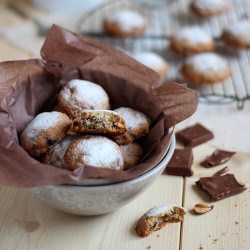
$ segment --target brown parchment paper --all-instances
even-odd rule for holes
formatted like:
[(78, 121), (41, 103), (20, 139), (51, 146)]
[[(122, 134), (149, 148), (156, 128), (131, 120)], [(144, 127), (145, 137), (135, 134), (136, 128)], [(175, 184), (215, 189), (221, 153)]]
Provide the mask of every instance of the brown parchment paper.
[[(54, 25), (48, 33), (41, 51), (42, 59), (6, 62), (0, 63), (0, 126), (1, 130), (0, 139), (0, 184), (19, 187), (31, 187), (45, 185), (70, 183), (84, 179), (93, 178), (115, 180), (125, 180), (138, 176), (154, 167), (163, 156), (169, 144), (171, 136), (168, 132), (171, 127), (190, 116), (196, 110), (198, 99), (197, 92), (175, 83), (170, 83), (160, 86), (158, 74), (117, 50)], [(101, 85), (109, 95), (112, 108), (125, 106), (134, 108), (143, 112), (152, 119), (152, 127), (149, 133), (141, 142), (146, 152), (143, 162), (134, 168), (127, 171), (114, 170), (94, 168), (90, 166), (83, 166), (73, 172), (43, 164), (28, 155), (19, 144), (19, 136), (26, 125), (40, 112), (51, 110), (56, 102), (56, 95), (63, 84), (70, 80), (75, 78), (88, 80)]]

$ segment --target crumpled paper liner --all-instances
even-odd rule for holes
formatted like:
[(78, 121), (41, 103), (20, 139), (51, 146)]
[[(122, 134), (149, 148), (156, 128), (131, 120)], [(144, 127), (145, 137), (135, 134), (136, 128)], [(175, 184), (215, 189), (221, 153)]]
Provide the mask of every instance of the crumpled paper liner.
[[(117, 50), (54, 25), (49, 32), (41, 51), (42, 59), (22, 61), (4, 62), (0, 64), (0, 125), (1, 129), (0, 140), (0, 184), (19, 187), (32, 187), (37, 186), (70, 183), (86, 179), (106, 179), (116, 181), (130, 179), (140, 175), (151, 169), (161, 160), (169, 145), (172, 136), (169, 129), (193, 114), (197, 107), (198, 97), (197, 92), (175, 83), (171, 83), (160, 86), (158, 74)], [(63, 84), (70, 80), (76, 78), (85, 79), (101, 85), (109, 95), (112, 108), (124, 106), (139, 110), (149, 116), (153, 122), (150, 132), (141, 141), (146, 153), (143, 162), (128, 171), (95, 168), (90, 166), (83, 166), (74, 171), (70, 171), (43, 164), (28, 155), (24, 149), (19, 145), (19, 138), (20, 134), (27, 124), (40, 112), (51, 110), (56, 103), (56, 95)]]

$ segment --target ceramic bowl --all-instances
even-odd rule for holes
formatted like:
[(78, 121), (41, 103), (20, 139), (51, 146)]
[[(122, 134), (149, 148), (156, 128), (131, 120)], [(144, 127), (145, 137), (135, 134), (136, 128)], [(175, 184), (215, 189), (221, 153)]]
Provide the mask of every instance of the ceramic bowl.
[(154, 168), (142, 175), (133, 179), (116, 183), (111, 183), (103, 185), (68, 185), (48, 186), (38, 187), (30, 189), (32, 193), (55, 208), (68, 213), (87, 216), (109, 213), (118, 209), (127, 204), (145, 191), (156, 179), (163, 171), (173, 154), (175, 147), (175, 138), (173, 134), (170, 145), (163, 158)]

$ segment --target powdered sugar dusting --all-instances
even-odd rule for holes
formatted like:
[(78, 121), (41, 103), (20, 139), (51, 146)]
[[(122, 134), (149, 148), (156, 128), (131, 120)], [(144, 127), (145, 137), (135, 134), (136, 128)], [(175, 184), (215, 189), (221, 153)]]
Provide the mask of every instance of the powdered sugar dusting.
[(77, 152), (77, 151), (82, 153), (82, 158), (85, 164), (96, 167), (109, 168), (122, 169), (124, 165), (122, 155), (118, 145), (116, 143), (109, 139), (105, 137), (101, 136), (91, 136), (93, 137), (85, 138), (87, 137), (80, 139), (75, 152)]
[(75, 137), (73, 136), (66, 136), (65, 138), (56, 144), (55, 144), (53, 148), (50, 149), (53, 150), (60, 160), (62, 162), (64, 162), (64, 159), (63, 158), (66, 151), (71, 143)]
[[(158, 215), (163, 214), (171, 214), (172, 210), (173, 212), (173, 207), (178, 206), (175, 204), (168, 204), (166, 205), (159, 205), (152, 208), (147, 212), (145, 214), (143, 217), (146, 218), (144, 217), (149, 217)], [(184, 208), (180, 207), (181, 209), (185, 210)]]
[(149, 118), (144, 114), (140, 112), (130, 108), (122, 107), (114, 110), (114, 111), (118, 113), (123, 117), (126, 122), (126, 126), (128, 130), (131, 130), (140, 127), (146, 123), (149, 123)]
[(195, 6), (196, 6), (201, 9), (215, 11), (223, 10), (223, 9), (228, 7), (228, 3), (223, 0), (194, 0)]
[(41, 113), (34, 118), (28, 125), (25, 129), (22, 134), (29, 137), (35, 136), (38, 132), (39, 134), (41, 130), (45, 130), (54, 126), (62, 122), (62, 115), (66, 117), (68, 117), (66, 115), (60, 112), (54, 111), (52, 112), (45, 112)]
[(134, 55), (134, 59), (138, 61), (148, 67), (156, 71), (156, 72), (160, 70), (164, 67), (166, 67), (166, 61), (161, 57), (157, 54), (152, 52), (139, 52), (135, 54)]
[(225, 30), (233, 35), (233, 36), (238, 37), (245, 40), (246, 42), (250, 43), (250, 22), (247, 20), (243, 20), (241, 21), (240, 21), (231, 25), (227, 28)]
[(181, 29), (180, 30), (177, 34), (174, 35), (174, 38), (181, 41), (188, 41), (194, 43), (207, 43), (212, 42), (212, 37), (198, 26), (195, 26), (191, 27), (185, 27)]
[(70, 99), (75, 99), (80, 103), (86, 103), (89, 108), (94, 107), (94, 109), (100, 109), (109, 108), (109, 98), (107, 94), (103, 88), (99, 85), (85, 80), (74, 79), (76, 80), (71, 80), (62, 90), (60, 94), (61, 94), (65, 101), (69, 102), (72, 100)]
[(202, 53), (192, 56), (187, 59), (186, 63), (195, 68), (197, 71), (206, 73), (210, 72), (212, 73), (217, 72), (224, 71), (228, 69), (228, 65), (225, 59), (214, 53), (206, 52), (208, 53)]
[(107, 20), (110, 22), (114, 23), (118, 23), (121, 28), (125, 31), (129, 31), (134, 28), (140, 27), (145, 25), (145, 20), (142, 15), (138, 13), (131, 10), (120, 10), (116, 12), (107, 17)]

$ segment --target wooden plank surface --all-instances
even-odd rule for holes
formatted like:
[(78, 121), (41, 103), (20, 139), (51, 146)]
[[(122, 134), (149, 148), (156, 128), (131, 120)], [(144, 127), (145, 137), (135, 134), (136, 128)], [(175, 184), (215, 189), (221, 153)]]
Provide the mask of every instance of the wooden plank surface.
[(179, 249), (180, 231), (181, 224), (179, 223), (169, 225), (160, 231), (152, 234), (146, 238), (139, 237), (135, 234), (134, 227), (136, 222), (142, 214), (155, 205), (173, 203), (181, 205), (182, 199), (182, 191), (183, 179), (178, 177), (162, 175), (140, 196), (129, 204), (113, 213), (101, 216), (85, 217), (70, 215), (59, 211), (52, 208), (25, 190), (21, 189), (1, 187), (0, 192), (0, 249), (6, 249), (10, 250), (19, 249), (41, 249), (54, 250), (58, 249), (73, 250), (87, 249), (91, 250), (96, 249), (108, 249), (112, 250), (139, 249), (162, 249), (166, 246), (170, 249), (176, 250)]
[[(250, 189), (247, 190), (240, 194), (218, 201), (211, 203), (205, 193), (198, 188), (194, 183), (202, 176), (211, 176), (216, 172), (226, 166), (228, 166), (230, 173), (233, 173), (239, 181), (243, 182), (249, 186), (250, 182), (250, 153), (237, 153), (232, 157), (230, 161), (222, 165), (208, 169), (200, 166), (200, 162), (205, 159), (205, 157), (214, 151), (214, 147), (205, 144), (194, 149), (194, 162), (193, 166), (194, 170), (194, 176), (185, 179), (184, 198), (184, 206), (189, 212), (185, 219), (183, 226), (181, 249), (185, 250), (194, 249), (210, 249), (227, 250), (240, 249), (245, 250), (250, 249)], [(214, 209), (208, 213), (201, 215), (196, 215), (191, 211), (195, 203), (208, 203), (214, 205)]]

